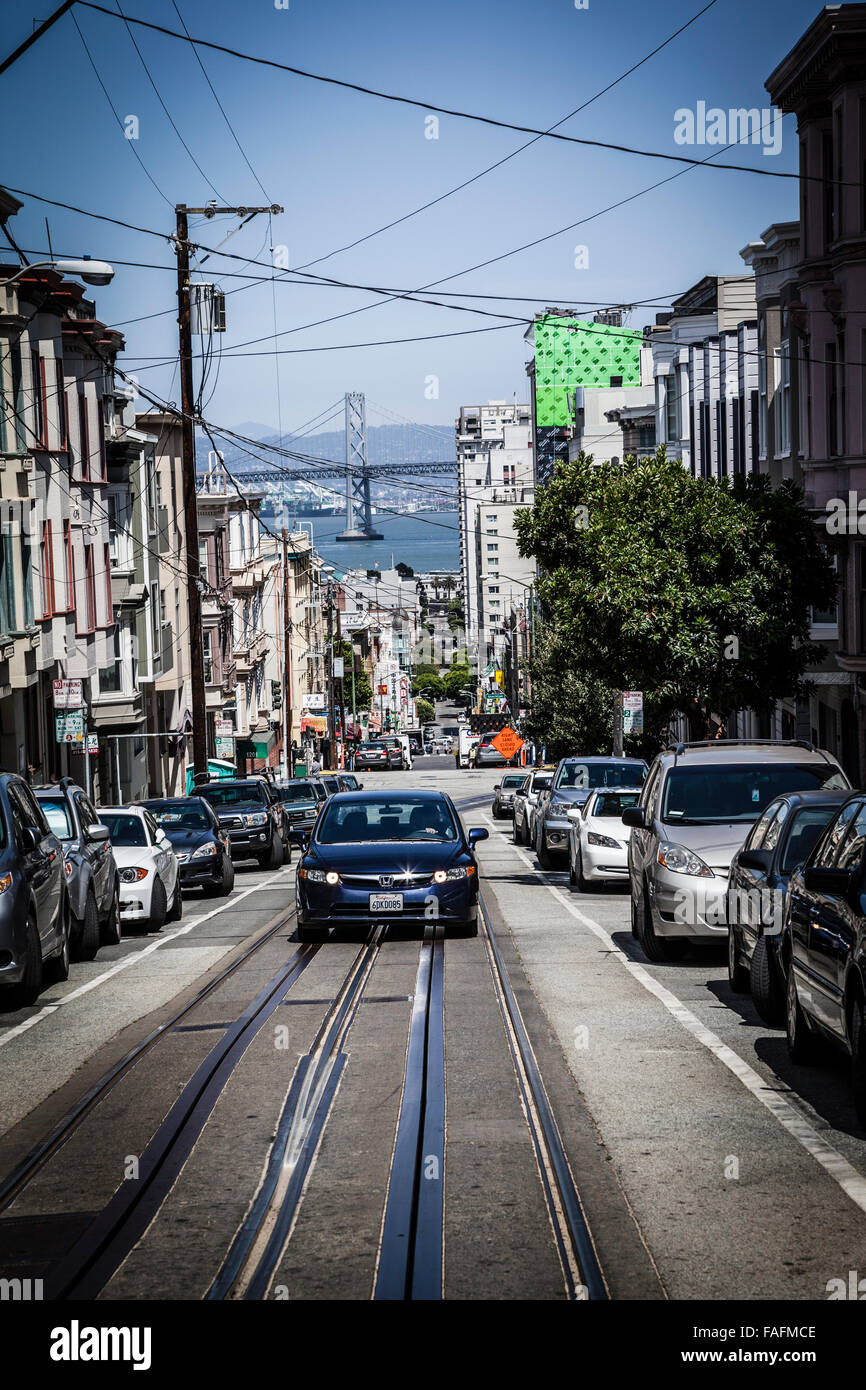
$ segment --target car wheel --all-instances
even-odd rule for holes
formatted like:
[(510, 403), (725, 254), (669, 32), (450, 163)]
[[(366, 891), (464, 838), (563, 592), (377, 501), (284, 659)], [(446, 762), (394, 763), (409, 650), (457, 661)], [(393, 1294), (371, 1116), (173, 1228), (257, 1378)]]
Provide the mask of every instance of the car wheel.
[(121, 939), (121, 930), (119, 896), (119, 881), (115, 879), (110, 909), (102, 925), (101, 931), (102, 941), (105, 945), (118, 944)]
[(538, 831), (536, 849), (538, 861), (542, 869), (549, 870), (552, 866), (552, 862), (550, 854), (546, 846), (544, 837), (543, 824)]
[(61, 983), (67, 980), (69, 975), (71, 949), (70, 944), (71, 917), (68, 900), (65, 891), (62, 896), (59, 913), (61, 940), (59, 951), (46, 962), (44, 972), (46, 979), (53, 983)]
[(668, 939), (661, 937), (656, 933), (652, 919), (652, 913), (647, 889), (645, 884), (643, 898), (642, 909), (637, 918), (637, 938), (648, 960), (655, 963), (679, 961), (684, 957), (688, 948), (688, 942), (681, 938)]
[(297, 937), (300, 942), (322, 942), (328, 937), (328, 929), (324, 928), (304, 926), (299, 925), (297, 928)]
[(590, 884), (583, 874), (582, 857), (581, 851), (578, 849), (577, 859), (575, 864), (574, 877), (575, 886), (579, 892), (586, 893), (590, 891)]
[(853, 1004), (852, 1026), (851, 1030), (852, 1060), (851, 1072), (852, 1096), (858, 1121), (866, 1129), (866, 1018), (862, 999), (856, 998)]
[(513, 822), (512, 835), (513, 843), (519, 846), (522, 842), (522, 835), (516, 819)]
[(218, 890), (220, 896), (228, 896), (232, 891), (234, 884), (234, 868), (231, 860), (227, 854), (223, 859), (221, 883)]
[(269, 854), (265, 857), (264, 866), (273, 870), (280, 868), (283, 863), (283, 843), (281, 838), (277, 834), (272, 841)]
[(101, 934), (96, 899), (92, 890), (88, 890), (85, 905), (84, 917), (81, 921), (76, 941), (74, 954), (77, 960), (90, 961), (94, 959), (100, 946), (100, 938)]
[(738, 994), (746, 994), (750, 990), (749, 973), (739, 960), (739, 946), (734, 925), (729, 923), (727, 937), (727, 964), (729, 984), (734, 992)]
[(176, 881), (175, 892), (173, 900), (167, 916), (167, 920), (174, 922), (182, 919), (183, 909), (183, 903), (180, 877), (178, 873)]
[(797, 992), (794, 968), (791, 962), (788, 972), (786, 996), (786, 1030), (788, 1050), (791, 1061), (798, 1065), (814, 1065), (822, 1060), (824, 1049), (820, 1038), (811, 1031), (799, 1003)]
[(166, 892), (161, 878), (157, 875), (152, 889), (151, 910), (149, 921), (149, 929), (156, 932), (160, 931), (166, 921), (167, 906)]
[(751, 993), (756, 1010), (763, 1021), (774, 1028), (784, 1026), (785, 1016), (785, 993), (780, 982), (778, 968), (774, 963), (768, 948), (766, 937), (762, 935), (757, 940), (751, 961), (750, 978)]
[(569, 854), (569, 885), (572, 890), (576, 887), (576, 879), (574, 863), (570, 851)]
[(32, 916), (28, 916), (26, 926), (26, 958), (24, 975), (20, 983), (14, 991), (16, 1003), (20, 1006), (31, 1006), (35, 1003), (43, 987), (43, 966), (40, 941), (36, 921)]

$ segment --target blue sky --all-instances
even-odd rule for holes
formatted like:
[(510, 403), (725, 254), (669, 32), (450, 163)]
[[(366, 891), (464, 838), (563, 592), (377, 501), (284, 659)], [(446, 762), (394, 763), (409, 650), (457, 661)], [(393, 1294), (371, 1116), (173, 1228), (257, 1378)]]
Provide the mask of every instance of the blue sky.
[[(133, 33), (172, 118), (212, 187), (196, 168), (162, 110), (122, 20), (77, 7), (78, 23), (117, 113), (139, 118), (137, 152), (161, 192), (148, 180), (119, 128), (68, 14), (4, 76), (6, 184), (170, 233), (175, 201), (201, 206), (216, 195), (230, 204), (280, 203), (286, 211), (272, 223), (255, 218), (224, 249), (270, 262), (269, 245), (287, 246), (291, 266), (313, 260), (397, 218), (507, 155), (529, 137), (443, 116), (436, 140), (425, 138), (425, 112), (198, 50), (267, 199), (243, 160), (188, 44), (134, 26)], [(401, 0), (291, 0), (284, 11), (268, 0), (176, 0), (190, 34), (331, 76), (535, 127), (548, 128), (641, 58), (701, 8), (699, 0), (591, 0), (583, 11), (570, 0), (440, 0), (428, 6)], [(348, 319), (291, 333), (277, 347), (310, 348), (481, 328), (492, 320), (406, 302), (385, 302), (363, 291), (259, 282), (229, 296), (223, 359), (207, 416), (226, 425), (255, 420), (277, 424), (277, 369), (283, 429), (300, 426), (351, 390), (419, 422), (451, 423), (460, 403), (528, 395), (524, 366), (528, 351), (520, 328), (412, 344), (288, 355), (228, 357), (235, 345), (275, 332), (293, 329), (332, 315), (364, 309)], [(798, 213), (795, 181), (696, 169), (577, 230), (450, 282), (449, 289), (534, 297), (525, 305), (456, 301), (519, 315), (568, 300), (633, 301), (657, 297), (662, 305), (707, 273), (739, 272), (739, 250), (770, 224)], [(685, 166), (545, 140), (427, 212), (313, 268), (338, 279), (412, 289), (464, 269), (602, 209)], [(682, 148), (674, 142), (674, 111), (686, 107), (769, 107), (763, 82), (819, 11), (813, 0), (721, 0), (652, 60), (561, 128), (568, 134), (703, 158), (712, 147)], [(115, 283), (94, 293), (104, 321), (125, 325), (128, 364), (161, 396), (179, 399), (173, 368), (151, 365), (176, 354), (175, 314), (125, 322), (173, 308), (173, 258), (167, 243), (27, 200), (13, 227), (18, 242), (35, 255), (46, 251), (46, 214), (55, 251), (116, 260)], [(795, 119), (786, 116), (778, 158), (749, 145), (720, 158), (775, 170), (796, 169)], [(32, 30), (33, 0), (5, 0), (3, 49), (8, 52)], [(119, 0), (126, 12), (179, 30), (173, 0)], [(228, 290), (244, 284), (239, 263), (213, 258), (202, 273)], [(195, 237), (214, 247), (238, 223), (229, 219), (197, 225)], [(588, 247), (588, 268), (574, 268), (575, 246)], [(634, 309), (632, 325), (651, 321), (655, 310)], [(152, 270), (118, 264), (124, 260), (164, 267)]]

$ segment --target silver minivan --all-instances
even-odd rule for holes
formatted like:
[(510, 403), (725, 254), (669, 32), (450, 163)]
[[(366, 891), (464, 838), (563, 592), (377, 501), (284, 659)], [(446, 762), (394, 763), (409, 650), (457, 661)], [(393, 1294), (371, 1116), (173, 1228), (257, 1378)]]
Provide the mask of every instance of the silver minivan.
[(628, 857), (631, 896), (632, 930), (650, 961), (676, 961), (684, 955), (690, 941), (727, 941), (727, 888), (731, 861), (755, 820), (772, 800), (787, 792), (850, 787), (849, 779), (833, 757), (804, 740), (775, 742), (718, 740), (710, 742), (684, 743), (657, 755), (644, 784), (639, 805), (623, 810), (623, 823), (631, 828)]

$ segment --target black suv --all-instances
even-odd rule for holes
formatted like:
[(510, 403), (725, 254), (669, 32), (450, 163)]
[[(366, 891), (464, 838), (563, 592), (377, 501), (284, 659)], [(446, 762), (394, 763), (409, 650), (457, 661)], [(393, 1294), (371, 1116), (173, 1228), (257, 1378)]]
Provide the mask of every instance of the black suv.
[(71, 916), (71, 944), (74, 957), (83, 960), (93, 960), (101, 944), (117, 944), (121, 938), (119, 907), (119, 878), (108, 829), (100, 820), (97, 812), (82, 788), (67, 776), (55, 786), (35, 788), (34, 792), (51, 830), (57, 835), (63, 845), (65, 878)]
[(288, 827), (282, 803), (273, 785), (264, 778), (255, 777), (244, 779), (221, 779), (195, 786), (191, 794), (207, 800), (218, 817), (221, 830), (229, 836), (232, 859), (256, 858), (261, 866), (276, 869), (291, 855)]
[(16, 774), (0, 773), (0, 985), (17, 987), (16, 1003), (33, 1004), (41, 990), (45, 973), (55, 980), (66, 980), (69, 969), (69, 912), (64, 880), (62, 845), (51, 829), (28, 784)]

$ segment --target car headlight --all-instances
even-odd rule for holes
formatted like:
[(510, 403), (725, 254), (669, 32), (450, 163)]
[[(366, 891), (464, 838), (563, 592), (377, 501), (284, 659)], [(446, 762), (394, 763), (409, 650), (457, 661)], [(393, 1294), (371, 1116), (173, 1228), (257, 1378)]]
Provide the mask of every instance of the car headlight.
[(121, 869), (119, 876), (122, 882), (129, 883), (137, 882), (147, 877), (149, 870), (141, 867), (128, 867)]
[(657, 862), (671, 871), (698, 877), (714, 877), (712, 870), (695, 854), (687, 848), (672, 842), (662, 841), (657, 852)]
[(266, 824), (268, 820), (268, 815), (264, 812), (247, 814), (244, 818), (247, 825), (254, 826), (260, 826)]
[(217, 846), (215, 842), (211, 842), (201, 846), (192, 852), (191, 858), (201, 858), (216, 855), (217, 851)]
[(5, 875), (0, 876), (0, 895), (12, 887), (12, 876), (10, 872)]
[(456, 881), (471, 876), (475, 873), (475, 869), (473, 865), (455, 867), (447, 870), (436, 870), (433, 875), (433, 879), (435, 883), (439, 884), (449, 881)]
[(300, 878), (305, 878), (313, 882), (322, 883), (326, 883), (333, 886), (339, 883), (340, 877), (338, 873), (334, 871), (325, 871), (314, 868), (301, 867), (298, 872)]
[(614, 838), (593, 832), (588, 832), (587, 837), (588, 843), (599, 847), (616, 848), (620, 848), (619, 842)]
[(568, 812), (568, 810), (574, 807), (574, 803), (567, 798), (553, 796), (548, 805), (548, 810), (563, 814)]

